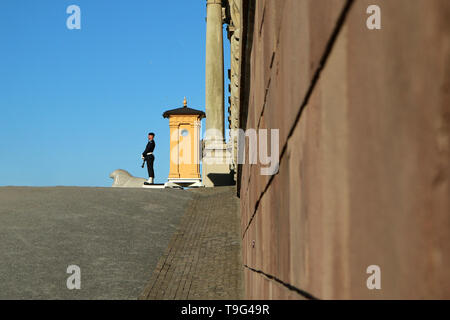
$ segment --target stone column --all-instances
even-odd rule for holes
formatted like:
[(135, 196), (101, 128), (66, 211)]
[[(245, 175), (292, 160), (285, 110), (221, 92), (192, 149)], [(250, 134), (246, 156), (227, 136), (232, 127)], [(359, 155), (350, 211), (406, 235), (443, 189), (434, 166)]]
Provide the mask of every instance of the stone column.
[(202, 178), (205, 186), (210, 187), (230, 184), (230, 163), (225, 142), (224, 133), (224, 60), (223, 37), (223, 11), (222, 0), (207, 0), (207, 24), (206, 47), (206, 98), (205, 102), (206, 116), (206, 134), (204, 140), (203, 158), (202, 167)]
[(238, 157), (237, 158), (238, 150), (238, 142), (237, 137), (233, 135), (233, 131), (239, 129), (240, 88), (240, 64), (241, 46), (240, 42), (241, 36), (241, 14), (242, 0), (228, 0), (230, 17), (228, 28), (228, 37), (230, 41), (231, 56), (230, 77), (230, 95), (229, 118), (230, 138), (228, 144), (228, 149), (233, 154), (231, 167), (234, 171), (234, 180), (237, 181)]
[[(206, 129), (207, 135), (205, 138), (207, 144), (212, 140), (219, 142), (224, 142), (224, 60), (223, 45), (222, 0), (207, 0), (207, 23), (206, 46), (206, 98), (205, 102), (206, 116)], [(215, 133), (212, 132), (214, 129)]]

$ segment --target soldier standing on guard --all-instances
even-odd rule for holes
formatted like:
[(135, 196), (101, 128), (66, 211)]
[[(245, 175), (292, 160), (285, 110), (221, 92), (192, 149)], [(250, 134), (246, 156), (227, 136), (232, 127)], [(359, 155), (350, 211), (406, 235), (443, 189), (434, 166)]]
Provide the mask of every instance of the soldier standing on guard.
[(155, 134), (151, 132), (151, 133), (148, 134), (148, 140), (149, 140), (145, 150), (142, 154), (142, 160), (143, 158), (147, 162), (147, 166), (149, 178), (147, 182), (144, 183), (144, 185), (150, 185), (154, 184), (154, 171), (153, 166), (155, 158), (153, 154), (153, 152), (155, 148), (155, 142), (154, 140)]

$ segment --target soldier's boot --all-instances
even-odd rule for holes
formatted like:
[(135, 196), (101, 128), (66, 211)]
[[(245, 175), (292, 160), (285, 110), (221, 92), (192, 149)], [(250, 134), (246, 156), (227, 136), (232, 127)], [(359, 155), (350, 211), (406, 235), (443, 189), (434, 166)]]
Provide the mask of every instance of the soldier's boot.
[(154, 183), (154, 178), (150, 177), (147, 181), (147, 182), (144, 183), (144, 185), (153, 185)]

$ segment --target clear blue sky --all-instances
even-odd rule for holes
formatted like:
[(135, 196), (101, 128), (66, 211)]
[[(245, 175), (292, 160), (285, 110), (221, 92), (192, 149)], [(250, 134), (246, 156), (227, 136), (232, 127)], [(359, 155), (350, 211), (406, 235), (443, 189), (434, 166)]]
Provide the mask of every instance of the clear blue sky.
[[(162, 113), (168, 109), (182, 106), (183, 97), (187, 95), (189, 106), (204, 110), (205, 88), (205, 68), (206, 0), (174, 0), (170, 1), (142, 0), (1, 0), (0, 8), (0, 185), (54, 186), (59, 185), (90, 186), (110, 186), (112, 182), (108, 174), (119, 167), (136, 176), (146, 176), (146, 170), (140, 168), (141, 162), (140, 155), (145, 147), (148, 131), (156, 131), (156, 182), (166, 182), (169, 170), (169, 133), (168, 120), (162, 118)], [(66, 26), (67, 15), (66, 8), (73, 3), (81, 8), (81, 30), (68, 30)], [(228, 45), (224, 52), (228, 58)]]

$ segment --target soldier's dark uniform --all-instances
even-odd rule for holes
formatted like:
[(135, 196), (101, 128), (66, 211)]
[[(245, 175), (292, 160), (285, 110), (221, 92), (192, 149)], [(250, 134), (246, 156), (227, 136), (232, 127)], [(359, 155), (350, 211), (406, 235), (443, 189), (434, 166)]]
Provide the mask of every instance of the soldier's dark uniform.
[(148, 174), (150, 178), (154, 178), (154, 171), (153, 166), (155, 158), (153, 154), (153, 152), (155, 148), (156, 145), (154, 140), (150, 140), (152, 141), (149, 141), (144, 152), (143, 151), (142, 155), (146, 160), (147, 164)]

